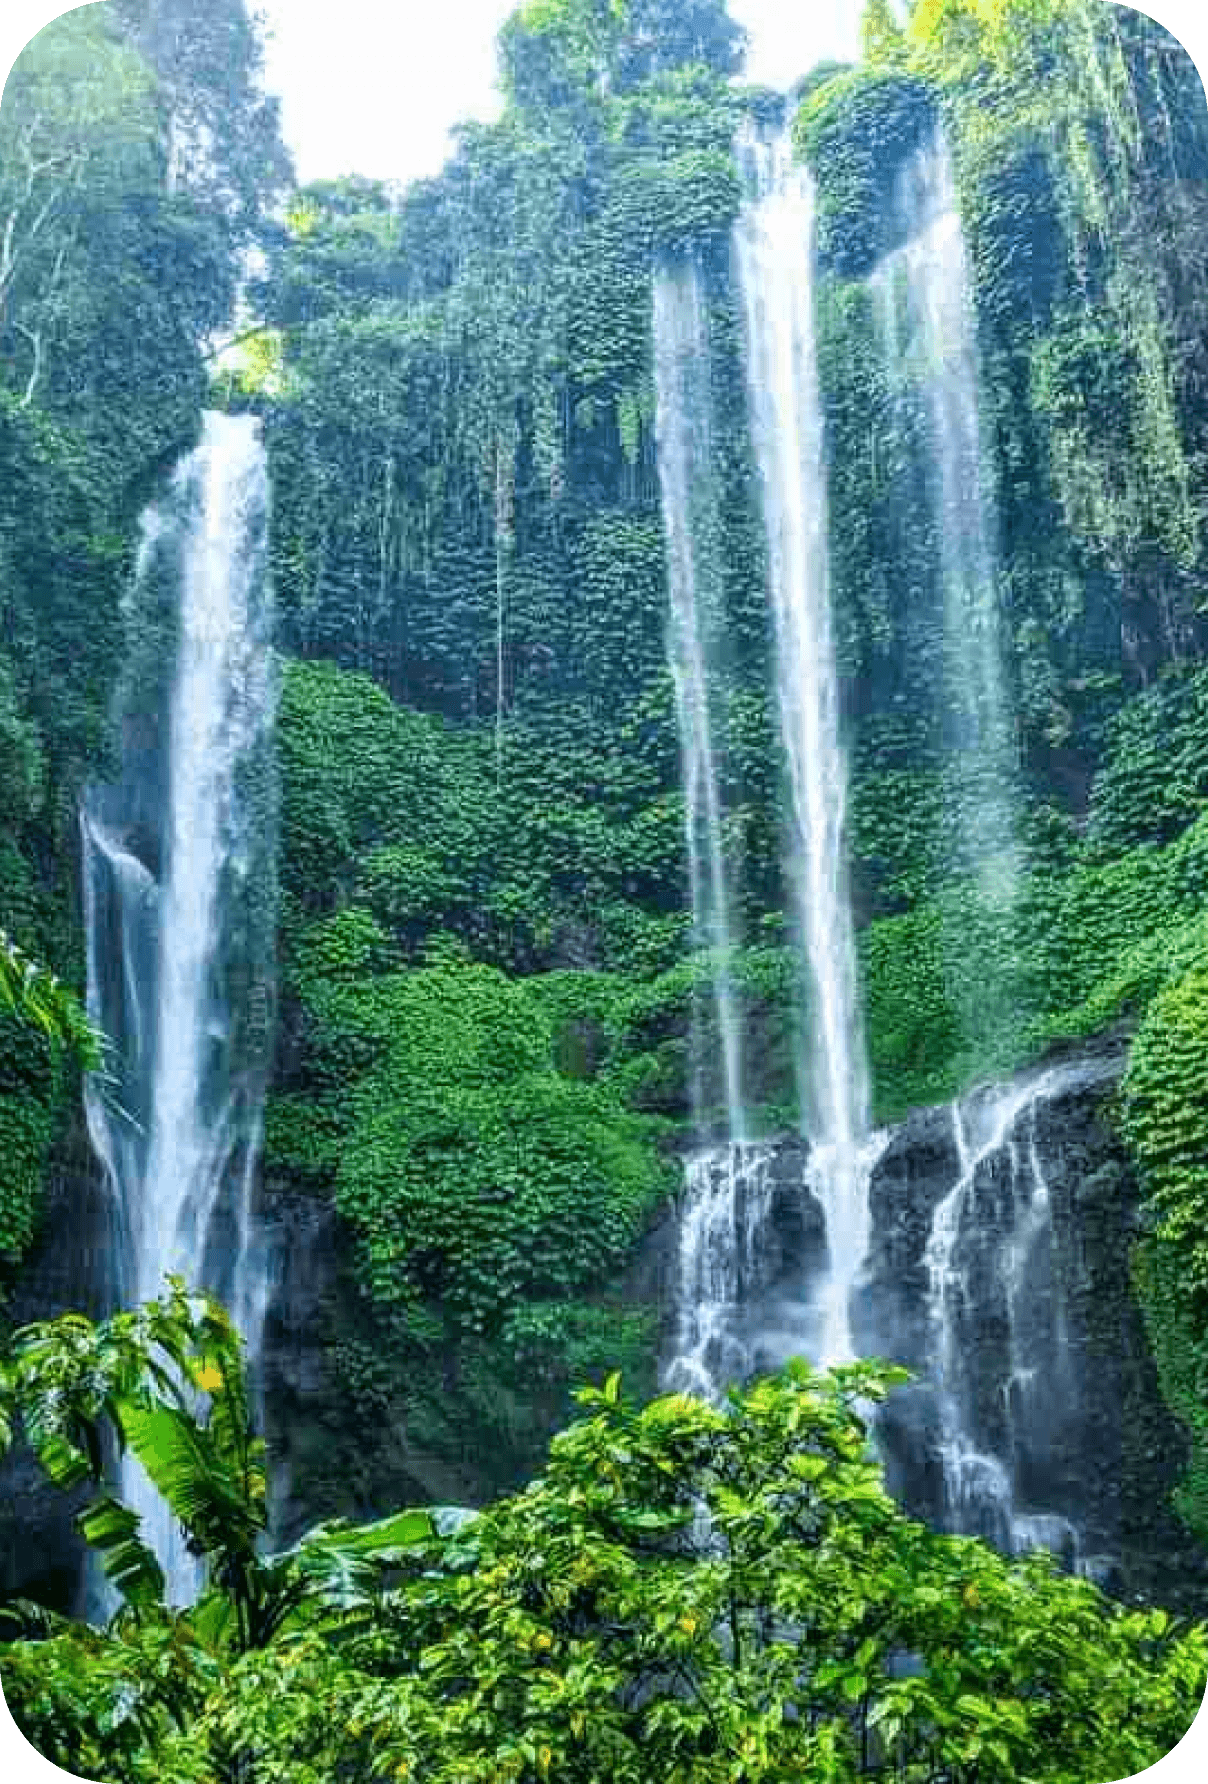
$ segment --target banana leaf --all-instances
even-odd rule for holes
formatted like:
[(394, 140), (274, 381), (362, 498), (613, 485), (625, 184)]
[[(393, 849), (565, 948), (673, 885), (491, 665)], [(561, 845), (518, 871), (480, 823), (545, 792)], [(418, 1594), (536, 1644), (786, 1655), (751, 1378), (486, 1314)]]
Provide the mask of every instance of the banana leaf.
[(140, 1518), (136, 1513), (108, 1495), (102, 1495), (87, 1506), (77, 1519), (77, 1525), (88, 1544), (100, 1554), (104, 1572), (128, 1605), (138, 1609), (161, 1605), (164, 1597), (164, 1576), (155, 1555), (139, 1536)]

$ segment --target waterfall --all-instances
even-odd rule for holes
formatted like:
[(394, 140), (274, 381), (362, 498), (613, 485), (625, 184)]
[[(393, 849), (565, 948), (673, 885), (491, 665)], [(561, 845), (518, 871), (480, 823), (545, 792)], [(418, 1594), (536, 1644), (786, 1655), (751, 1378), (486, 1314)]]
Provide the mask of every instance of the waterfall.
[(802, 992), (808, 1038), (801, 1069), (802, 1097), (812, 1143), (810, 1181), (826, 1213), (830, 1268), (822, 1316), (821, 1361), (851, 1357), (850, 1295), (867, 1253), (869, 1233), (868, 1181), (877, 1146), (869, 1134), (869, 1095), (844, 855), (846, 767), (840, 742), (838, 673), (831, 626), (823, 427), (814, 338), (814, 187), (807, 169), (794, 165), (788, 131), (770, 140), (751, 134), (739, 144), (754, 189), (735, 227), (735, 250), (746, 320), (750, 417), (761, 482), (768, 547), (769, 589), (775, 625), (780, 725), (790, 784), (787, 866), (804, 966)]
[(678, 1325), (674, 1356), (666, 1372), (666, 1388), (711, 1398), (722, 1385), (745, 1379), (752, 1371), (754, 1352), (750, 1334), (745, 1329), (753, 1292), (761, 1285), (760, 1251), (772, 1193), (770, 1147), (727, 1144), (697, 1149), (686, 1161), (684, 1206), (679, 1235)]
[[(88, 1091), (88, 1127), (111, 1189), (120, 1252), (114, 1292), (126, 1304), (156, 1297), (169, 1271), (221, 1295), (243, 1330), (253, 1370), (264, 1320), (265, 1270), (250, 1212), (266, 1074), (273, 908), (273, 798), (270, 740), (274, 683), (269, 646), (270, 613), (266, 579), (267, 473), (257, 422), (208, 413), (199, 446), (179, 465), (165, 501), (148, 512), (127, 616), (133, 633), (163, 624), (165, 607), (173, 640), (170, 698), (129, 681), (118, 701), (123, 755), (119, 780), (86, 793), (82, 809), (89, 1013), (109, 1043), (113, 1064), (109, 1084)], [(162, 1502), (132, 1460), (124, 1467), (123, 1490), (161, 1558), (173, 1602), (185, 1602), (197, 1586), (196, 1571)]]
[[(722, 638), (721, 587), (711, 463), (712, 439), (708, 319), (700, 272), (693, 261), (661, 265), (654, 280), (654, 350), (657, 448), (669, 596), (668, 655), (674, 685), (680, 738), (694, 947), (709, 962), (709, 1001), (694, 993), (689, 1057), (690, 1093), (698, 1149), (687, 1157), (679, 1241), (678, 1335), (666, 1376), (668, 1385), (708, 1395), (743, 1372), (743, 1347), (734, 1335), (740, 1289), (746, 1277), (761, 1204), (759, 1171), (746, 1141), (741, 1022), (733, 983), (734, 903), (726, 854), (717, 743)], [(720, 1103), (725, 1110), (720, 1141), (703, 1143), (719, 1126)]]
[[(674, 683), (682, 754), (686, 837), (695, 946), (710, 956), (713, 1012), (719, 1044), (726, 1140), (740, 1143), (746, 1136), (741, 1029), (732, 975), (734, 941), (733, 896), (725, 850), (717, 748), (719, 681), (722, 639), (721, 586), (711, 468), (712, 437), (708, 321), (700, 274), (694, 262), (661, 266), (654, 280), (654, 346), (657, 450), (669, 594), (668, 655)], [(693, 1110), (698, 1130), (714, 1125), (703, 1024), (697, 999), (690, 1061)]]
[(915, 153), (902, 172), (894, 198), (903, 245), (884, 258), (870, 277), (876, 331), (893, 388), (912, 381), (921, 393), (928, 437), (931, 509), (937, 538), (939, 575), (942, 586), (953, 832), (963, 867), (975, 877), (982, 899), (992, 908), (1011, 909), (1019, 875), (1016, 815), (1017, 753), (1012, 701), (1004, 680), (1004, 636), (998, 585), (997, 521), (983, 461), (978, 395), (978, 368), (971, 278), (948, 148), (941, 136)]
[(952, 1106), (953, 1133), (959, 1163), (956, 1181), (934, 1210), (925, 1256), (930, 1357), (937, 1405), (946, 1526), (953, 1531), (982, 1536), (1015, 1552), (1044, 1544), (1074, 1563), (1079, 1559), (1079, 1535), (1068, 1519), (1048, 1509), (1021, 1510), (1026, 1459), (1047, 1455), (1076, 1415), (1077, 1401), (1063, 1301), (1055, 1270), (1051, 1205), (1036, 1132), (1037, 1111), (1048, 1101), (1111, 1076), (1111, 1065), (1088, 1063), (1047, 1068), (1005, 1088), (990, 1087)]

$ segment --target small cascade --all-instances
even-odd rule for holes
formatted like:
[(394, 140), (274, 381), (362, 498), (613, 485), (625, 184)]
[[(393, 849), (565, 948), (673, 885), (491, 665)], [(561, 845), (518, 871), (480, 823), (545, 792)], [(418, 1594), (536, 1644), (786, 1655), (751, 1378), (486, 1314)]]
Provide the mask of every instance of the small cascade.
[(954, 1532), (979, 1535), (1013, 1552), (1044, 1545), (1075, 1566), (1079, 1559), (1079, 1534), (1063, 1514), (1034, 1502), (1078, 1406), (1062, 1292), (1054, 1265), (1052, 1213), (1036, 1130), (1037, 1112), (1049, 1100), (1097, 1081), (1111, 1069), (1088, 1063), (1048, 1069), (1007, 1087), (984, 1090), (952, 1108), (952, 1128), (959, 1164), (957, 1180), (935, 1208), (925, 1254), (930, 1361), (938, 1416), (939, 1452), (944, 1488), (943, 1523)]
[[(177, 469), (168, 498), (148, 513), (128, 616), (133, 630), (156, 625), (170, 608), (174, 666), (166, 716), (161, 696), (125, 689), (121, 779), (88, 792), (82, 807), (90, 1014), (110, 1043), (111, 1082), (88, 1093), (88, 1127), (111, 1188), (121, 1251), (113, 1293), (125, 1304), (156, 1297), (170, 1271), (220, 1294), (241, 1326), (254, 1370), (264, 1316), (265, 1272), (251, 1211), (267, 1062), (272, 934), (274, 809), (270, 741), (274, 686), (266, 574), (267, 474), (257, 422), (209, 414), (199, 447)], [(160, 1499), (133, 1462), (126, 1463), (122, 1487), (161, 1559), (173, 1602), (185, 1602), (197, 1587), (196, 1572)]]
[(1012, 700), (1004, 679), (1005, 641), (998, 582), (999, 559), (995, 508), (983, 460), (973, 290), (949, 150), (941, 135), (915, 153), (903, 170), (894, 197), (903, 245), (885, 257), (870, 277), (876, 331), (893, 390), (915, 389), (921, 400), (926, 436), (930, 502), (936, 533), (942, 598), (953, 845), (989, 907), (1009, 911), (1015, 898), (1020, 868), (1016, 825), (1018, 752)]
[(769, 138), (750, 131), (738, 144), (751, 192), (735, 226), (734, 247), (746, 319), (749, 411), (762, 489), (776, 643), (779, 714), (789, 785), (787, 862), (803, 964), (801, 998), (807, 1040), (801, 1062), (801, 1098), (812, 1143), (810, 1179), (826, 1214), (830, 1267), (817, 1360), (829, 1362), (852, 1357), (849, 1302), (867, 1253), (869, 1176), (875, 1153), (869, 1134), (869, 1095), (844, 852), (846, 766), (840, 740), (839, 686), (830, 610), (823, 422), (814, 340), (814, 188), (809, 172), (794, 162), (788, 130)]
[(773, 1154), (769, 1147), (737, 1143), (701, 1148), (688, 1157), (685, 1167), (685, 1195), (679, 1235), (679, 1272), (675, 1353), (664, 1378), (667, 1389), (713, 1398), (721, 1385), (742, 1380), (751, 1374), (754, 1362), (748, 1323), (752, 1310), (750, 1303), (761, 1282), (761, 1252), (771, 1204)]

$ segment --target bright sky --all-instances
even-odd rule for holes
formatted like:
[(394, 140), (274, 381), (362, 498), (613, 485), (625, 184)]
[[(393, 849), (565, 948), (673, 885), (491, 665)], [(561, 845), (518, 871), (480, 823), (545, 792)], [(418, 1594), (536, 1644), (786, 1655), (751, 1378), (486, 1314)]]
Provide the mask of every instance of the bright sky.
[[(304, 180), (352, 171), (383, 178), (408, 179), (437, 171), (447, 155), (449, 126), (469, 117), (489, 119), (498, 109), (494, 39), (501, 24), (516, 8), (517, 0), (438, 0), (424, 5), (422, 25), (414, 19), (412, 6), (365, 0), (259, 0), (274, 33), (269, 56), (269, 84), (282, 94), (284, 131)], [(854, 54), (858, 33), (859, 0), (732, 0), (731, 13), (751, 34), (750, 72), (754, 78), (785, 87), (824, 55)]]

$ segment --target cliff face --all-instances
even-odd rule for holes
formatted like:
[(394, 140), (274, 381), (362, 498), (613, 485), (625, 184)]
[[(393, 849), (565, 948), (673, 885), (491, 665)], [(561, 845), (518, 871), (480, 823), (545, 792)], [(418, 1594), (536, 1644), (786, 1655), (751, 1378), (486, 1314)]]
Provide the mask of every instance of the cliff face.
[[(14, 1329), (71, 1309), (96, 1317), (104, 1312), (107, 1289), (106, 1261), (112, 1236), (112, 1209), (98, 1167), (91, 1154), (82, 1120), (73, 1124), (58, 1147), (47, 1179), (45, 1217), (38, 1242), (29, 1258), (6, 1311)], [(0, 1461), (0, 1595), (32, 1596), (66, 1612), (74, 1606), (83, 1576), (85, 1548), (73, 1522), (85, 1499), (83, 1489), (67, 1494), (50, 1487), (29, 1450), (17, 1447)]]
[[(1162, 1405), (1150, 1351), (1130, 1283), (1130, 1252), (1140, 1229), (1135, 1174), (1109, 1116), (1126, 1057), (1121, 1044), (1108, 1040), (954, 1106), (919, 1110), (894, 1130), (872, 1176), (873, 1243), (856, 1323), (859, 1349), (897, 1359), (918, 1371), (921, 1381), (895, 1398), (880, 1421), (880, 1440), (892, 1490), (919, 1516), (1001, 1539), (1042, 1540), (1118, 1591), (1201, 1606), (1208, 1577), (1203, 1556), (1170, 1507), (1170, 1494), (1186, 1460), (1186, 1440)], [(947, 1258), (936, 1236), (960, 1201)]]

